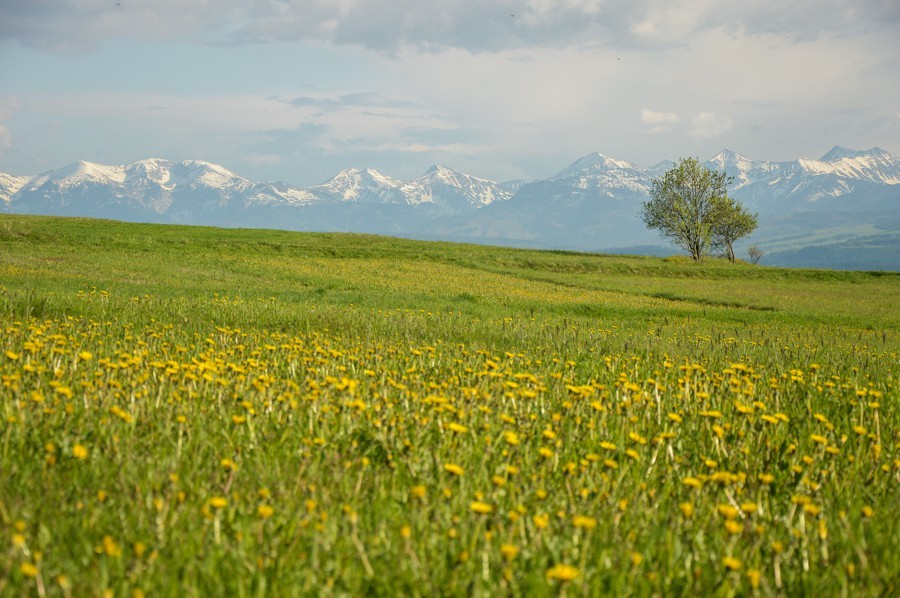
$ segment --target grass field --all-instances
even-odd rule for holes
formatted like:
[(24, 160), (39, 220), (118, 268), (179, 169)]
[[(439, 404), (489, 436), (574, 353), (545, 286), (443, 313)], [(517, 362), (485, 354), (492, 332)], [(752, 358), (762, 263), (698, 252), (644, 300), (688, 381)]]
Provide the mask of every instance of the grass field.
[(368, 236), (195, 228), (2, 215), (0, 227), (0, 595), (626, 595), (890, 595), (899, 593), (900, 420), (900, 274), (769, 269), (742, 264), (508, 249), (409, 241)]

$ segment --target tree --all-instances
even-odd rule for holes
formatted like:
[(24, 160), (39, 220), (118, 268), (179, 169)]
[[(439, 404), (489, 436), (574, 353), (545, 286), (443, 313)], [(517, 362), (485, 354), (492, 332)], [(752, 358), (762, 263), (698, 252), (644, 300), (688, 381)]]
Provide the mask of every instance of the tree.
[(764, 252), (756, 245), (751, 245), (747, 250), (748, 256), (752, 264), (756, 265), (760, 260)]
[(652, 182), (649, 201), (643, 204), (641, 216), (648, 228), (659, 230), (662, 235), (690, 253), (694, 261), (700, 261), (709, 248), (714, 232), (713, 222), (724, 214), (723, 204), (727, 196), (727, 185), (730, 180), (724, 172), (712, 171), (702, 166), (696, 158), (680, 159), (677, 164)]
[(727, 186), (732, 180), (725, 173), (711, 170), (701, 165), (697, 159), (687, 158), (679, 161), (675, 166), (653, 181), (650, 193), (650, 201), (643, 204), (641, 216), (647, 227), (661, 231), (662, 235), (689, 252), (694, 261), (700, 261), (711, 247), (721, 249), (731, 262), (735, 261), (733, 246), (735, 241), (752, 233), (757, 228), (757, 216), (747, 211), (745, 207), (727, 195)]
[(751, 213), (742, 205), (728, 196), (718, 199), (718, 205), (714, 212), (712, 220), (712, 245), (722, 250), (732, 264), (735, 260), (733, 245), (735, 241), (752, 233), (757, 227), (758, 222), (757, 215)]

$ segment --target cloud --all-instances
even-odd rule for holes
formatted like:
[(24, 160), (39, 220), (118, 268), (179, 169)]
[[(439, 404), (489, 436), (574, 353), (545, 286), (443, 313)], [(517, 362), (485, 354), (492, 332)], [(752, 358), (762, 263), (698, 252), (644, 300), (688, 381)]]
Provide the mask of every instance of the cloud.
[(415, 0), (131, 0), (119, 2), (95, 0), (4, 0), (0, 5), (0, 40), (14, 40), (26, 45), (65, 51), (86, 49), (107, 38), (169, 39), (186, 36), (212, 43), (309, 42), (360, 46), (393, 55), (403, 48), (431, 51), (458, 48), (473, 52), (540, 47), (606, 46), (629, 49), (679, 45), (705, 29), (726, 29), (734, 35), (777, 35), (792, 39), (813, 39), (823, 34), (842, 35), (889, 28), (900, 22), (900, 5), (894, 0), (799, 0), (787, 3), (770, 0), (753, 0), (725, 4), (712, 0), (457, 0), (453, 2), (425, 2)]
[(5, 96), (7, 97), (0, 96), (0, 121), (9, 120), (15, 112), (21, 109), (22, 103), (17, 97)]
[(651, 133), (661, 133), (671, 131), (671, 125), (679, 121), (677, 114), (669, 112), (656, 112), (646, 108), (642, 108), (640, 120), (645, 126), (647, 131)]
[(13, 135), (9, 128), (2, 122), (9, 120), (13, 115), (17, 111), (22, 107), (21, 101), (15, 97), (0, 97), (0, 155), (13, 146)]
[(10, 149), (12, 146), (13, 137), (12, 134), (6, 126), (0, 124), (0, 150)]
[(269, 99), (286, 103), (294, 107), (314, 107), (329, 111), (335, 111), (347, 109), (367, 108), (374, 109), (404, 109), (419, 110), (423, 108), (420, 104), (411, 101), (389, 98), (373, 92), (360, 92), (333, 96), (326, 95), (318, 96), (302, 96), (286, 99), (275, 97)]
[(696, 139), (703, 139), (715, 137), (731, 129), (733, 125), (731, 115), (720, 115), (710, 112), (702, 112), (691, 119), (691, 128), (689, 132), (690, 136)]

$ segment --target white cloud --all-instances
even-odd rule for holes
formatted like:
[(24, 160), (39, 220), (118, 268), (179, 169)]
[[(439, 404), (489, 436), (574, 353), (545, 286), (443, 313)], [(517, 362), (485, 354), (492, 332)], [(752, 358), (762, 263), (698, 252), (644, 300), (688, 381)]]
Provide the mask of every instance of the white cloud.
[(17, 40), (25, 45), (52, 48), (62, 51), (88, 48), (105, 38), (168, 39), (192, 36), (213, 43), (263, 43), (295, 41), (356, 45), (391, 53), (407, 46), (426, 50), (460, 48), (475, 52), (519, 48), (589, 46), (597, 44), (620, 48), (633, 48), (681, 45), (703, 30), (724, 29), (736, 35), (772, 34), (791, 39), (813, 39), (827, 32), (840, 35), (894, 27), (900, 22), (900, 4), (893, 0), (799, 0), (788, 3), (758, 0), (724, 4), (713, 0), (457, 0), (453, 2), (425, 2), (413, 0), (133, 0), (119, 2), (85, 0), (4, 0), (0, 5), (0, 40)]
[(703, 139), (716, 137), (732, 129), (732, 119), (730, 115), (720, 115), (710, 112), (701, 112), (691, 119), (691, 128), (689, 132), (690, 136), (697, 139)]
[(22, 103), (17, 97), (0, 97), (0, 155), (6, 150), (10, 149), (13, 144), (13, 135), (9, 128), (2, 122), (9, 120), (13, 115), (17, 111), (22, 107)]
[[(896, 36), (900, 4), (895, 0), (800, 0), (783, 5), (767, 0), (723, 4), (714, 0), (460, 0), (440, 3), (417, 0), (132, 0), (0, 0), (0, 67), (9, 67), (6, 92), (20, 97), (27, 111), (0, 100), (6, 135), (15, 134), (15, 152), (6, 152), (0, 170), (32, 173), (39, 158), (52, 167), (78, 158), (119, 161), (154, 156), (219, 160), (240, 171), (241, 164), (284, 180), (328, 174), (348, 165), (397, 168), (391, 175), (419, 174), (434, 160), (494, 178), (549, 177), (580, 155), (598, 151), (642, 165), (681, 155), (709, 156), (724, 147), (769, 160), (819, 155), (837, 142), (897, 151), (900, 135), (895, 98), (900, 94), (900, 37)], [(88, 52), (53, 54), (33, 48), (82, 49)], [(41, 132), (50, 123), (59, 123), (53, 136)]]
[(677, 114), (670, 112), (657, 112), (643, 107), (641, 114), (640, 121), (646, 126), (646, 130), (651, 133), (661, 133), (671, 131), (671, 125), (679, 121)]
[(3, 150), (11, 148), (13, 139), (12, 134), (6, 126), (0, 124), (0, 150)]

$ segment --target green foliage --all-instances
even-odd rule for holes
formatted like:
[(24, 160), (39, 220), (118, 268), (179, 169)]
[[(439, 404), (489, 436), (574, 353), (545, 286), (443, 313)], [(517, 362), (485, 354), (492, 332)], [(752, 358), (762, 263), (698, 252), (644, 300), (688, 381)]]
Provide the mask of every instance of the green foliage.
[(898, 378), (900, 274), (753, 268), (720, 260), (696, 262), (429, 243), (374, 237), (138, 225), (85, 220), (1, 216), (0, 266), (0, 595), (604, 595), (800, 595), (831, 587), (851, 596), (897, 594), (896, 512), (900, 419)]
[(752, 233), (757, 225), (757, 217), (727, 195), (727, 189), (730, 179), (724, 172), (716, 172), (703, 167), (697, 159), (687, 158), (681, 160), (667, 172), (654, 180), (650, 193), (651, 199), (643, 204), (641, 216), (647, 226), (658, 231), (676, 245), (686, 250), (695, 261), (700, 261), (711, 247), (722, 249), (730, 261), (734, 262), (733, 242)]
[(735, 262), (735, 257), (733, 245), (735, 241), (751, 234), (756, 230), (758, 223), (757, 215), (749, 212), (743, 205), (727, 196), (720, 199), (712, 218), (712, 232), (711, 243), (713, 248), (721, 250), (731, 263)]

